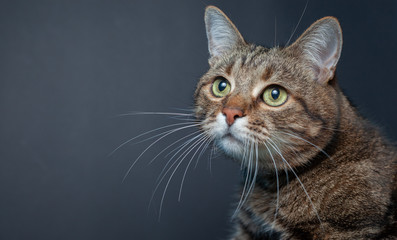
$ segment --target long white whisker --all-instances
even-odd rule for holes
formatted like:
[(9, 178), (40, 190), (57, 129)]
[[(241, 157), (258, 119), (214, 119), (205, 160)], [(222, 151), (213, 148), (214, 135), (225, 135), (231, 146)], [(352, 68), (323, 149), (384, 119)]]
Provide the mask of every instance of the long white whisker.
[(277, 19), (275, 15), (275, 22), (274, 29), (275, 33), (273, 34), (275, 34), (274, 39), (274, 47), (278, 46), (277, 45), (277, 40), (276, 42), (277, 36)]
[(245, 196), (247, 194), (249, 185), (250, 184), (249, 181), (251, 178), (252, 173), (253, 157), (253, 149), (252, 151), (253, 142), (250, 142), (249, 151), (249, 156), (247, 160), (248, 160), (248, 172), (246, 180), (246, 183), (243, 190), (243, 195), (242, 193), (243, 198), (241, 202), (241, 206), (240, 207), (242, 206), (244, 202)]
[[(177, 164), (179, 159), (184, 155), (189, 148), (183, 152), (170, 166), (161, 177), (161, 172), (160, 175), (154, 190), (153, 190), (150, 201), (149, 202), (148, 207), (150, 207), (151, 203), (153, 200), (155, 194), (160, 185), (169, 171), (171, 171), (172, 167), (176, 164)], [(192, 139), (189, 140), (189, 143), (201, 136), (202, 138), (206, 136), (202, 133), (197, 136), (196, 136)], [(167, 162), (167, 164), (186, 146), (188, 145), (186, 143), (185, 146), (178, 151), (178, 152), (173, 155), (171, 159)], [(199, 138), (196, 142), (191, 145), (193, 145), (198, 142), (201, 138)], [(166, 167), (164, 167), (162, 171), (162, 172), (164, 171)], [(159, 216), (160, 218), (160, 215)]]
[(279, 179), (277, 167), (275, 160), (271, 152), (271, 151), (267, 145), (265, 141), (264, 144), (268, 151), (270, 155), (274, 165), (276, 177), (277, 191), (276, 209), (275, 214), (275, 218), (276, 218), (278, 213), (279, 207)]
[(213, 144), (211, 149), (210, 154), (208, 161), (210, 174), (212, 174), (212, 159), (214, 154), (215, 148), (215, 144)]
[(245, 157), (248, 151), (248, 141), (244, 141), (243, 153), (242, 157), (243, 155), (242, 160), (240, 165), (240, 170), (242, 170), (245, 165), (246, 157)]
[(281, 131), (278, 131), (281, 133), (297, 138), (311, 145), (320, 151), (326, 156), (330, 159), (332, 160), (332, 159), (323, 149), (309, 141), (305, 139), (294, 134)]
[[(285, 163), (283, 161), (283, 167), (286, 177), (286, 185), (288, 189), (289, 181), (288, 168), (287, 168)], [(280, 153), (281, 151), (277, 145), (276, 142), (269, 138), (268, 140), (272, 142), (275, 147), (279, 150)], [(287, 199), (289, 195), (287, 193)]]
[[(173, 153), (181, 148), (182, 148), (187, 144), (194, 140), (195, 138), (196, 140), (195, 136), (194, 138), (188, 140), (184, 142), (184, 143), (177, 147), (172, 150), (164, 156), (165, 158), (172, 154)], [(201, 132), (201, 130), (197, 131), (201, 133), (197, 134), (201, 136), (205, 134), (205, 133)], [(176, 154), (173, 155), (173, 156), (174, 157)]]
[(124, 181), (132, 169), (133, 167), (137, 162), (145, 153), (148, 149), (149, 149), (155, 144), (165, 137), (175, 132), (185, 129), (197, 126), (197, 124), (193, 124), (195, 125), (190, 125), (178, 128), (174, 130), (173, 131), (166, 134), (159, 138), (147, 147), (135, 160), (131, 165), (124, 176), (122, 182), (124, 182)]
[[(249, 183), (249, 179), (251, 175), (251, 162), (252, 154), (252, 149), (251, 147), (253, 143), (250, 140), (250, 151), (248, 157), (247, 155), (248, 159), (247, 170), (249, 172), (246, 172), (246, 177), (242, 192), (240, 198), (239, 202), (235, 211), (233, 215), (232, 214), (232, 218), (235, 218), (237, 215), (243, 204), (243, 201), (245, 197), (245, 193)], [(245, 161), (244, 159), (243, 161)]]
[(205, 142), (207, 143), (205, 144), (197, 158), (197, 160), (194, 168), (196, 168), (198, 164), (199, 160), (203, 154), (208, 148), (209, 145), (212, 141), (211, 137), (209, 135), (209, 141)]
[(193, 113), (187, 114), (188, 113), (183, 113), (165, 112), (129, 112), (131, 113), (119, 114), (115, 116), (118, 117), (126, 116), (143, 115), (165, 115), (182, 116), (193, 116)]
[(287, 47), (288, 45), (296, 31), (306, 11), (308, 4), (309, 0), (307, 0), (306, 4), (302, 13), (297, 24), (292, 33), (286, 44)]
[[(187, 141), (186, 141), (180, 149), (169, 159), (167, 163), (162, 170), (159, 175), (158, 179), (156, 181), (159, 185), (167, 174), (178, 161), (180, 159), (187, 155), (186, 154), (187, 152), (193, 148), (197, 142), (198, 142), (205, 137), (204, 133), (202, 133)], [(178, 153), (182, 151), (183, 149), (183, 151), (169, 167), (166, 171), (166, 169), (168, 165), (174, 158)], [(188, 145), (192, 142), (193, 142), (190, 146)]]
[[(164, 135), (170, 132), (173, 132), (174, 129), (170, 129), (172, 130), (168, 130), (166, 131), (155, 135), (142, 140), (134, 143), (134, 144), (138, 144), (144, 142), (145, 142), (154, 138), (156, 138), (160, 136)], [(200, 126), (200, 124), (196, 124), (195, 126)], [(185, 125), (188, 123), (184, 124)]]
[(195, 108), (193, 107), (189, 108), (171, 108), (173, 109), (181, 111), (194, 113), (195, 112)]
[[(168, 171), (164, 173), (164, 172), (169, 164), (176, 156), (180, 152), (192, 142), (198, 138), (200, 138), (205, 134), (203, 133), (199, 133), (199, 134), (190, 139), (186, 141), (178, 147), (176, 148), (172, 151), (170, 153), (174, 151), (175, 150), (177, 150), (167, 162), (160, 173), (159, 176), (156, 181), (157, 183), (162, 177), (163, 172), (164, 174), (168, 173), (169, 170), (166, 170)], [(185, 151), (180, 155), (183, 155), (186, 151), (186, 149)], [(167, 157), (169, 154), (166, 155), (166, 156)], [(170, 169), (172, 166), (171, 164)]]
[(173, 119), (181, 121), (188, 121), (201, 122), (197, 120), (196, 120), (194, 116), (188, 116), (190, 117), (184, 116), (172, 116), (168, 118)]
[(207, 143), (207, 140), (211, 138), (207, 136), (204, 138), (202, 138), (201, 142), (197, 149), (194, 153), (189, 161), (187, 166), (184, 172), (181, 182), (179, 194), (178, 199), (179, 202), (181, 199), (181, 195), (185, 178), (190, 165), (192, 162), (194, 158), (202, 146), (206, 143)]
[[(190, 147), (188, 149), (190, 148), (190, 150), (184, 155), (183, 156), (171, 174), (168, 180), (164, 189), (162, 197), (160, 202), (159, 219), (161, 216), (162, 208), (164, 200), (165, 195), (168, 188), (169, 184), (177, 170), (184, 160), (194, 148), (202, 139), (206, 137), (207, 136), (204, 136), (198, 140)], [(177, 161), (180, 157), (176, 160)]]
[(254, 175), (251, 180), (251, 184), (248, 190), (244, 200), (243, 203), (246, 202), (249, 196), (252, 192), (254, 188), (256, 181), (256, 179), (258, 171), (258, 147), (256, 142), (254, 142), (255, 152), (256, 156), (255, 157), (255, 166)]
[(134, 140), (138, 138), (153, 132), (163, 129), (176, 126), (191, 124), (190, 122), (189, 122), (180, 123), (172, 124), (160, 127), (146, 132), (140, 134), (134, 137), (129, 139), (121, 144), (110, 153), (109, 152), (108, 157), (114, 154), (117, 150)]
[(152, 164), (155, 159), (159, 156), (165, 151), (169, 148), (182, 140), (191, 136), (200, 132), (200, 130), (195, 132), (194, 132), (187, 135), (177, 140), (171, 144), (169, 145), (161, 151), (153, 158), (152, 159), (148, 164)]
[(302, 182), (292, 167), (288, 162), (283, 156), (281, 152), (280, 152), (270, 143), (269, 143), (273, 148), (279, 155), (286, 164), (287, 164), (291, 171), (295, 176), (297, 180), (300, 184), (311, 205), (312, 205), (313, 210), (315, 213), (319, 221), (321, 228), (322, 226), (322, 222), (319, 215), (317, 210), (308, 193)]

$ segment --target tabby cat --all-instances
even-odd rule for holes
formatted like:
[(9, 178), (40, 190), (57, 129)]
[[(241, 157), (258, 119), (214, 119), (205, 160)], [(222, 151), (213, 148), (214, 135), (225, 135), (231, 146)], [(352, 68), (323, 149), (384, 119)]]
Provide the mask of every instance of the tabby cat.
[(384, 138), (378, 129), (361, 116), (343, 93), (338, 85), (335, 72), (342, 48), (342, 33), (338, 20), (333, 17), (325, 17), (315, 22), (292, 44), (286, 47), (267, 48), (246, 43), (234, 25), (222, 11), (210, 5), (205, 12), (205, 22), (210, 55), (208, 72), (200, 79), (195, 94), (195, 112), (197, 119), (201, 121), (201, 130), (215, 141), (216, 145), (227, 155), (241, 163), (243, 179), (241, 196), (234, 215), (235, 229), (232, 239), (238, 240), (255, 239), (397, 239), (397, 186), (396, 181), (397, 163), (396, 148)]

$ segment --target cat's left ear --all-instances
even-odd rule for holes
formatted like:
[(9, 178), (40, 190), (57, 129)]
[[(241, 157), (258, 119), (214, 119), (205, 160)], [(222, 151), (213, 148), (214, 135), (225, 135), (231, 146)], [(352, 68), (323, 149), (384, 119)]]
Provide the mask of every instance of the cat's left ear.
[(288, 49), (292, 50), (294, 54), (304, 58), (313, 69), (318, 82), (322, 83), (326, 83), (334, 77), (336, 66), (341, 54), (342, 44), (342, 31), (339, 23), (337, 19), (333, 17), (326, 17), (317, 21), (310, 26)]
[(221, 10), (214, 6), (208, 6), (205, 11), (205, 23), (208, 41), (208, 47), (211, 57), (215, 57), (220, 56), (231, 51), (239, 45), (242, 44), (246, 44), (243, 38), (235, 26), (225, 14)]

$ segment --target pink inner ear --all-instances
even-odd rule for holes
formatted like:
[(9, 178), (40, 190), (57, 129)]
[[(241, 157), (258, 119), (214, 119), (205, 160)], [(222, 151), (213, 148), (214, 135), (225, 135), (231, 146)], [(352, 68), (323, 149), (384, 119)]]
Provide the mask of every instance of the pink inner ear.
[(302, 36), (296, 43), (303, 51), (304, 58), (310, 62), (315, 72), (317, 80), (322, 83), (326, 83), (333, 78), (337, 63), (341, 54), (342, 38), (341, 30), (338, 21), (334, 18), (330, 17), (326, 17), (313, 24)]
[(322, 61), (318, 63), (319, 70), (318, 75), (318, 81), (322, 83), (324, 83), (333, 78), (334, 76), (336, 65), (338, 61), (339, 57), (338, 52), (337, 40), (333, 41), (331, 41), (327, 43), (326, 47), (323, 52), (320, 53), (319, 56), (321, 60)]
[[(323, 52), (320, 53), (320, 57), (323, 61), (323, 66), (327, 68), (328, 69), (330, 69), (336, 65), (336, 61), (337, 62), (339, 57), (336, 56), (338, 51), (337, 39), (328, 39), (332, 41), (327, 41), (326, 48), (323, 49)], [(330, 37), (333, 38), (333, 37), (334, 36)]]

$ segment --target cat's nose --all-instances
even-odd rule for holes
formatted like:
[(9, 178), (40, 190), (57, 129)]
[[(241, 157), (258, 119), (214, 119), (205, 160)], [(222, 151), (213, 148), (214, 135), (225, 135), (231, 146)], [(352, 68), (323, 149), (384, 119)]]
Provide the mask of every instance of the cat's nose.
[(226, 121), (229, 126), (231, 126), (237, 118), (239, 118), (243, 116), (243, 111), (237, 108), (231, 108), (225, 107), (222, 111), (222, 112), (226, 117)]

